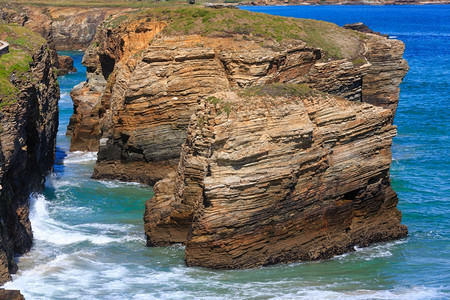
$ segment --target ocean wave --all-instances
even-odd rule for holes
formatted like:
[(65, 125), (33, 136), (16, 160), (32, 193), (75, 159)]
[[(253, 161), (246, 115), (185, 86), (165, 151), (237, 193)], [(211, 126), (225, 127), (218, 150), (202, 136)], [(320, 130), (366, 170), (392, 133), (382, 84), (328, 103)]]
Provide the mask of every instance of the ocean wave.
[(442, 297), (445, 295), (436, 288), (429, 288), (421, 286), (423, 287), (399, 288), (388, 290), (366, 290), (362, 289), (353, 291), (331, 291), (315, 289), (299, 291), (295, 293), (289, 293), (282, 296), (273, 297), (273, 299), (347, 299), (351, 298), (356, 300), (361, 299), (385, 299), (389, 300), (400, 299), (407, 299), (411, 300), (428, 299)]
[(50, 217), (45, 197), (40, 194), (32, 195), (31, 202), (30, 220), (32, 224), (34, 238), (43, 241), (57, 245), (67, 245), (84, 242), (88, 242), (99, 245), (111, 243), (120, 243), (136, 241), (140, 241), (144, 238), (138, 236), (126, 235), (118, 237), (113, 237), (106, 235), (101, 232), (95, 234), (90, 232), (86, 229), (84, 230), (78, 225), (73, 226), (57, 221)]
[(136, 182), (126, 182), (115, 180), (97, 180), (97, 182), (102, 184), (109, 188), (121, 188), (125, 186), (148, 187), (149, 186)]
[(349, 258), (354, 259), (362, 259), (368, 261), (378, 258), (389, 257), (393, 255), (392, 251), (393, 251), (396, 246), (408, 242), (404, 239), (402, 240), (398, 240), (390, 242), (382, 243), (377, 244), (366, 247), (359, 247), (355, 246), (354, 248), (355, 252), (351, 252), (336, 256), (334, 259), (340, 260), (349, 259)]
[(67, 156), (63, 159), (63, 163), (64, 165), (73, 164), (83, 164), (95, 162), (97, 158), (97, 152), (74, 151), (67, 154)]

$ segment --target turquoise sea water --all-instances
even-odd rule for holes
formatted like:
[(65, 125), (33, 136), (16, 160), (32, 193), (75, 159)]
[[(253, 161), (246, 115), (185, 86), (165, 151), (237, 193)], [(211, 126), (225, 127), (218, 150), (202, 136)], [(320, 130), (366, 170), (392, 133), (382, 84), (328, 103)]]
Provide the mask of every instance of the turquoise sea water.
[(69, 144), (65, 131), (72, 109), (69, 90), (83, 79), (85, 70), (80, 64), (83, 53), (71, 52), (79, 72), (61, 77), (60, 127), (55, 172), (48, 177), (45, 192), (32, 197), (31, 219), (36, 241), (31, 251), (18, 259), (20, 271), (5, 287), (20, 289), (27, 299), (229, 299), (240, 298), (263, 299), (271, 298), (286, 299), (450, 299), (450, 208), (449, 204), (450, 176), (449, 142), (450, 122), (450, 6), (301, 6), (297, 7), (245, 7), (245, 9), (280, 15), (321, 19), (340, 24), (363, 21), (373, 29), (403, 40), (406, 45), (405, 57), (410, 65), (410, 70), (403, 83), (399, 108), (394, 122), (398, 125), (398, 135), (394, 141), (391, 175), (394, 188), (399, 195), (404, 224), (411, 230), (408, 238), (390, 243), (382, 243), (325, 261), (278, 265), (249, 270), (220, 271), (185, 267), (182, 246), (146, 248), (143, 230), (142, 214), (145, 200), (152, 196), (151, 188), (136, 184), (113, 181), (95, 181), (90, 179), (95, 159), (95, 153), (68, 152)]

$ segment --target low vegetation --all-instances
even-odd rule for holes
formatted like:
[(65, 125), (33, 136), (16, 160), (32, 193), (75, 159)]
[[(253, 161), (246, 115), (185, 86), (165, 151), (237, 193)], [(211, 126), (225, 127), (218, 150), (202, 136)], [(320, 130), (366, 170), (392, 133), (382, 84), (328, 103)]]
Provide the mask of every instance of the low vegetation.
[(218, 98), (214, 96), (211, 96), (206, 99), (206, 102), (213, 104), (215, 110), (217, 114), (217, 115), (221, 115), (223, 113), (227, 114), (227, 118), (228, 117), (230, 116), (232, 104), (231, 103), (220, 98)]
[(22, 80), (29, 70), (33, 54), (41, 45), (45, 43), (45, 39), (26, 28), (17, 25), (0, 23), (0, 39), (8, 42), (10, 46), (10, 52), (1, 56), (0, 59), (0, 107), (1, 109), (16, 101), (19, 91), (11, 82), (13, 78)]
[(297, 97), (304, 98), (316, 95), (322, 92), (312, 89), (305, 84), (289, 84), (276, 83), (272, 84), (253, 86), (238, 92), (238, 95), (244, 98), (248, 98), (264, 96), (277, 97)]
[[(164, 21), (169, 24), (162, 32), (167, 35), (179, 35), (196, 34), (206, 36), (216, 36), (229, 37), (240, 35), (247, 39), (257, 38), (283, 43), (288, 43), (301, 40), (311, 47), (321, 48), (325, 59), (331, 58), (335, 59), (346, 58), (352, 58), (357, 56), (359, 42), (363, 39), (355, 32), (344, 29), (334, 24), (316, 20), (289, 18), (251, 12), (238, 9), (214, 9), (197, 6), (179, 5), (175, 6), (168, 6), (156, 7), (150, 10), (142, 10), (128, 13), (109, 18), (104, 26), (114, 28), (121, 25), (134, 20), (157, 21)], [(260, 44), (264, 47), (264, 41)]]

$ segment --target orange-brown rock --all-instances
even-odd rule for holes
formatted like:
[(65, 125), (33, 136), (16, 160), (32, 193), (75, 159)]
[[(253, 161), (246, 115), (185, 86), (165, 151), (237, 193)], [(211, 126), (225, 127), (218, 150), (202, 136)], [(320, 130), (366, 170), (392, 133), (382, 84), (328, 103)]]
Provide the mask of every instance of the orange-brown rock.
[(0, 299), (9, 300), (25, 300), (24, 296), (21, 294), (19, 290), (8, 290), (0, 288)]
[[(400, 224), (401, 215), (396, 207), (397, 199), (389, 184), (390, 148), (395, 131), (392, 122), (398, 99), (398, 86), (409, 67), (402, 58), (404, 47), (402, 42), (369, 33), (360, 33), (323, 22), (272, 17), (232, 9), (214, 10), (203, 9), (181, 10), (164, 8), (160, 11), (121, 16), (104, 23), (83, 59), (88, 71), (87, 81), (80, 90), (80, 97), (87, 97), (85, 113), (78, 109), (73, 118), (75, 127), (87, 124), (85, 129), (73, 132), (73, 141), (79, 131), (99, 143), (98, 157), (93, 177), (140, 181), (154, 185), (155, 197), (147, 202), (144, 218), (148, 245), (166, 245), (172, 243), (186, 243), (186, 264), (220, 268), (241, 268), (296, 260), (325, 258), (351, 250), (356, 246), (406, 236), (406, 228)], [(92, 116), (93, 122), (81, 122), (80, 114)], [(271, 23), (285, 29), (274, 34)], [(228, 23), (239, 24), (240, 28), (228, 28)]]
[(66, 75), (67, 74), (77, 72), (77, 70), (74, 66), (74, 62), (72, 58), (70, 56), (60, 55), (59, 54), (57, 62), (58, 76)]
[(371, 243), (403, 237), (408, 233), (406, 227), (400, 224), (401, 214), (397, 208), (397, 196), (390, 186), (389, 174), (392, 138), (397, 131), (391, 123), (393, 111), (359, 102), (353, 102), (296, 85), (274, 85), (260, 88), (256, 96), (240, 96), (235, 92), (222, 92), (203, 102), (200, 109), (192, 117), (176, 175), (155, 184), (155, 197), (147, 202), (144, 219), (148, 245), (163, 245), (175, 242), (186, 243), (186, 265), (216, 268), (244, 268), (289, 261), (321, 259), (353, 250), (355, 246), (366, 246)]
[[(99, 144), (99, 154), (93, 177), (138, 181), (153, 184), (175, 170), (191, 114), (197, 109), (200, 100), (217, 91), (278, 82), (299, 84), (303, 83), (322, 91), (342, 96), (353, 101), (365, 101), (366, 98), (383, 105), (398, 96), (398, 85), (407, 70), (407, 65), (402, 58), (403, 43), (370, 34), (364, 35), (327, 23), (308, 20), (302, 26), (315, 26), (323, 28), (322, 37), (341, 52), (340, 59), (332, 59), (326, 51), (299, 40), (276, 41), (258, 36), (249, 37), (245, 34), (206, 36), (202, 34), (173, 35), (167, 33), (168, 21), (158, 21), (143, 14), (140, 18), (117, 24), (114, 19), (100, 27), (95, 40), (86, 53), (83, 63), (87, 66), (88, 78), (83, 87), (77, 87), (74, 101), (76, 108), (68, 133), (73, 136), (73, 150), (95, 150)], [(375, 75), (382, 73), (392, 77), (392, 82), (380, 82)], [(376, 52), (382, 48), (390, 54), (380, 58)], [(389, 93), (375, 92), (381, 88), (393, 90)], [(373, 80), (365, 81), (366, 74), (372, 74)], [(372, 69), (372, 58), (377, 69)], [(363, 84), (367, 92), (362, 94)], [(393, 74), (392, 67), (398, 71)], [(389, 50), (395, 48), (397, 52)]]

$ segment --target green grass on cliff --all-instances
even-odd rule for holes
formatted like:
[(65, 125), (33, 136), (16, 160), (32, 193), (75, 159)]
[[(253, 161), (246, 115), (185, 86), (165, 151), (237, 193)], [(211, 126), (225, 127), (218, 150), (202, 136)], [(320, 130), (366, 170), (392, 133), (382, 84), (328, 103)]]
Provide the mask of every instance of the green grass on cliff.
[(305, 84), (293, 84), (275, 83), (265, 85), (253, 86), (239, 91), (238, 95), (244, 98), (248, 98), (264, 96), (274, 97), (297, 97), (304, 98), (317, 95), (318, 94), (324, 94), (309, 87)]
[(33, 54), (41, 45), (45, 43), (45, 39), (26, 28), (17, 25), (0, 23), (0, 40), (3, 40), (9, 43), (10, 47), (10, 52), (0, 57), (0, 110), (14, 102), (19, 92), (19, 91), (10, 81), (11, 75), (14, 73), (15, 78), (20, 78), (26, 74), (29, 69)]
[(156, 7), (152, 9), (124, 14), (119, 17), (111, 17), (104, 26), (114, 28), (133, 20), (140, 19), (148, 21), (165, 21), (169, 24), (162, 32), (167, 35), (178, 35), (197, 34), (205, 36), (227, 36), (231, 37), (239, 35), (245, 39), (260, 39), (274, 41), (278, 43), (287, 43), (300, 40), (306, 42), (308, 46), (322, 48), (325, 59), (330, 58), (336, 59), (356, 57), (362, 37), (358, 33), (344, 29), (334, 24), (317, 20), (288, 18), (236, 9), (214, 9), (197, 6), (179, 5), (174, 7)]

